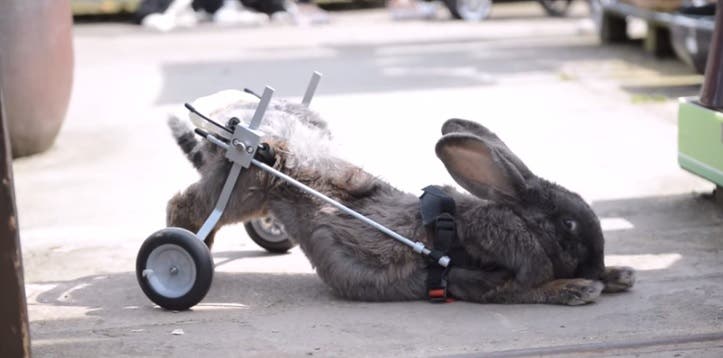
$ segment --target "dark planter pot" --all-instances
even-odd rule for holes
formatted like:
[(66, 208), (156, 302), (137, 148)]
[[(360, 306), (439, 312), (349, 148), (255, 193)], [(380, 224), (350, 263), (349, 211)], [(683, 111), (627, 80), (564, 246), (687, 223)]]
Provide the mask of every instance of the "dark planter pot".
[(0, 0), (0, 85), (3, 89), (5, 110), (14, 157), (26, 156), (44, 151), (52, 145), (65, 117), (70, 96), (73, 74), (72, 17), (69, 0)]

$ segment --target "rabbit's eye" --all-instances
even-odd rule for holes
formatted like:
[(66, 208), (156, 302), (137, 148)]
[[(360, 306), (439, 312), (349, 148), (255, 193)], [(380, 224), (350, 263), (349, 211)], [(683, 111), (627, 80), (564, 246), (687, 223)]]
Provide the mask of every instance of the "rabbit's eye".
[(575, 220), (569, 219), (563, 219), (562, 222), (564, 228), (570, 232), (575, 232), (577, 228), (577, 223)]

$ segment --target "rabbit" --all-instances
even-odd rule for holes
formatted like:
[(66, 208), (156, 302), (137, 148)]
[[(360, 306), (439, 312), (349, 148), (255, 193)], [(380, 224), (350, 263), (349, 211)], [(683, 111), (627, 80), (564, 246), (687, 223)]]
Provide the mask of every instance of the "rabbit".
[[(436, 153), (455, 181), (470, 193), (462, 193), (447, 185), (442, 189), (457, 201), (457, 236), (478, 267), (456, 267), (453, 261), (448, 270), (448, 294), (457, 299), (482, 303), (535, 303), (577, 305), (593, 302), (601, 293), (627, 290), (634, 285), (635, 271), (626, 267), (605, 267), (603, 260), (603, 234), (598, 220), (589, 206), (576, 194), (534, 175), (494, 133), (477, 123), (459, 119), (444, 122), (441, 139), (436, 143)], [(240, 174), (232, 197), (217, 227), (270, 214), (282, 223), (290, 237), (297, 242), (319, 276), (338, 297), (366, 301), (394, 301), (424, 299), (427, 295), (426, 278), (429, 261), (378, 231), (252, 165)], [(333, 155), (324, 135), (305, 120), (317, 115), (302, 107), (299, 112), (267, 111), (263, 138), (275, 151), (275, 168), (410, 239), (431, 246), (421, 219), (418, 197), (398, 190), (384, 181)], [(172, 198), (167, 205), (167, 224), (197, 231), (214, 206), (231, 164), (206, 144), (202, 149), (204, 160), (200, 180)], [(205, 242), (211, 248), (213, 232)], [(177, 138), (181, 131), (173, 130)]]

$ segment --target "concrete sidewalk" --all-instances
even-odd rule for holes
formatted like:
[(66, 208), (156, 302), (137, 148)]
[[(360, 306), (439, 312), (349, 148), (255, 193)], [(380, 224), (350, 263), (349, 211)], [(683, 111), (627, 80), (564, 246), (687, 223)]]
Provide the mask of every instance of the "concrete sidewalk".
[[(265, 357), (340, 356), (578, 356), (723, 357), (723, 209), (705, 196), (713, 186), (681, 171), (676, 165), (676, 96), (696, 95), (701, 78), (677, 61), (648, 59), (634, 44), (600, 48), (587, 18), (547, 19), (537, 4), (501, 4), (489, 20), (478, 24), (442, 21), (394, 23), (381, 10), (337, 13), (329, 26), (304, 28), (277, 26), (256, 29), (210, 28), (159, 35), (125, 25), (91, 24), (76, 27), (76, 79), (69, 117), (54, 148), (45, 154), (15, 161), (14, 166), (34, 354), (40, 357), (153, 356)], [(139, 245), (148, 235), (164, 226), (165, 203), (173, 194), (195, 180), (195, 172), (176, 147), (164, 123), (169, 110), (183, 113), (181, 103), (220, 89), (273, 85), (283, 97), (299, 98), (313, 69), (326, 73), (312, 106), (328, 120), (340, 147), (338, 153), (405, 190), (416, 192), (427, 184), (453, 183), (433, 152), (442, 121), (453, 116), (479, 121), (497, 132), (534, 172), (581, 193), (591, 201), (605, 228), (607, 264), (634, 266), (639, 272), (637, 285), (628, 293), (605, 296), (588, 306), (508, 305), (349, 302), (333, 297), (297, 248), (285, 255), (269, 255), (252, 243), (239, 225), (222, 229), (213, 252), (217, 273), (207, 298), (190, 312), (167, 312), (153, 306), (135, 282), (134, 262)]]

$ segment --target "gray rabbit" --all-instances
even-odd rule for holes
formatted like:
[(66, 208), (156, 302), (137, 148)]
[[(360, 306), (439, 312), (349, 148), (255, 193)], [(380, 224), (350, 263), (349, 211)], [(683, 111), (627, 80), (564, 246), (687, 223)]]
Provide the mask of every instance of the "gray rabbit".
[[(441, 138), (436, 145), (436, 153), (457, 183), (472, 194), (461, 193), (449, 186), (442, 189), (456, 200), (457, 236), (477, 267), (451, 265), (448, 274), (448, 293), (457, 299), (486, 303), (540, 303), (578, 305), (592, 302), (603, 292), (617, 292), (633, 287), (635, 276), (633, 269), (625, 267), (604, 267), (604, 240), (599, 221), (589, 206), (576, 194), (534, 175), (495, 134), (477, 123), (452, 118), (443, 124)], [(413, 251), (363, 223), (314, 198), (294, 187), (252, 166), (240, 175), (234, 193), (218, 226), (245, 221), (270, 213), (283, 224), (288, 235), (297, 241), (323, 281), (340, 297), (356, 300), (381, 301), (423, 299), (427, 296), (426, 279), (430, 263)], [(410, 239), (431, 246), (419, 210), (419, 201), (416, 196), (401, 191), (332, 154), (326, 123), (305, 107), (276, 102), (267, 111), (261, 131), (266, 134), (265, 140), (276, 152), (275, 168)], [(172, 198), (167, 206), (167, 224), (197, 231), (214, 205), (231, 165), (211, 144), (197, 144), (189, 128), (173, 118), (170, 123), (178, 143), (201, 172), (200, 180)], [(247, 121), (254, 108), (253, 104), (239, 104), (234, 111), (225, 112)], [(210, 248), (213, 242), (214, 231), (205, 241)]]

